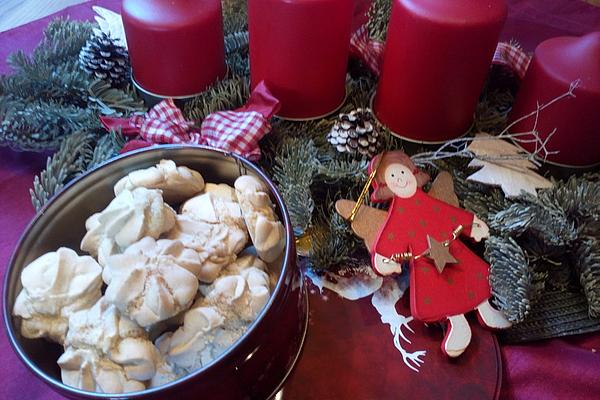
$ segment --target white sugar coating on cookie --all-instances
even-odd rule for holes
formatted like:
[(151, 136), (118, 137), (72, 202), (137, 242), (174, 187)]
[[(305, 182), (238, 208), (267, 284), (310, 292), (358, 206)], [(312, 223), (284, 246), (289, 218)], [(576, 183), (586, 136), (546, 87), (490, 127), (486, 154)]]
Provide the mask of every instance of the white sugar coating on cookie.
[(208, 192), (194, 197), (181, 204), (181, 214), (188, 215), (199, 221), (207, 222), (212, 224), (221, 223), (229, 225), (234, 225), (244, 230), (244, 223), (240, 206), (236, 201), (232, 201), (227, 197), (222, 197), (212, 192)]
[(86, 223), (87, 232), (81, 243), (81, 249), (96, 257), (100, 265), (104, 265), (109, 256), (120, 253), (130, 245), (146, 236), (157, 238), (163, 233), (170, 230), (174, 226), (176, 213), (169, 205), (165, 203), (159, 190), (137, 188), (132, 191), (124, 191), (114, 198), (104, 210), (89, 217)]
[(117, 195), (126, 190), (132, 190), (139, 187), (162, 190), (165, 201), (172, 203), (178, 203), (200, 192), (204, 189), (204, 180), (202, 176), (199, 172), (184, 166), (177, 166), (173, 160), (161, 160), (157, 165), (149, 168), (132, 171), (126, 176), (120, 179), (114, 186), (114, 193)]
[(255, 177), (249, 175), (245, 175), (238, 178), (235, 182), (236, 193), (249, 234), (259, 256), (267, 262), (273, 262), (282, 254), (285, 244), (285, 229), (277, 217), (274, 211), (273, 205), (270, 199), (266, 185)]
[(90, 307), (101, 297), (102, 269), (91, 256), (80, 256), (73, 250), (62, 247), (56, 251), (44, 254), (26, 266), (21, 273), (21, 281), (23, 288), (17, 297), (13, 310), (13, 314), (21, 318), (21, 334), (28, 338), (47, 338), (58, 343), (63, 344), (67, 332), (69, 315), (76, 311)]
[(265, 263), (252, 254), (245, 254), (221, 271), (220, 275), (211, 285), (202, 285), (196, 300), (190, 309), (184, 314), (182, 325), (173, 332), (167, 332), (157, 339), (155, 343), (166, 363), (162, 372), (152, 381), (151, 386), (163, 384), (178, 376), (189, 373), (208, 364), (218, 357), (239, 339), (264, 308), (270, 296), (270, 285)]
[(267, 273), (255, 267), (251, 267), (242, 270), (239, 275), (232, 275), (222, 276), (216, 279), (214, 283), (208, 288), (205, 298), (201, 300), (201, 304), (206, 304), (214, 306), (218, 308), (224, 313), (238, 318), (244, 321), (251, 322), (257, 317), (267, 302), (269, 297), (270, 291), (269, 277)]
[(173, 258), (165, 257), (149, 257), (141, 253), (135, 254), (120, 254), (109, 257), (103, 272), (103, 278), (108, 285), (105, 294), (106, 301), (114, 305), (123, 313), (141, 326), (146, 328), (172, 317), (189, 307), (193, 300), (198, 288), (198, 280), (195, 275), (176, 263)]
[(68, 346), (65, 351), (60, 357), (57, 362), (61, 370), (61, 378), (63, 383), (67, 385), (75, 388), (98, 393), (123, 393), (144, 390), (147, 386), (142, 382), (136, 380), (128, 379), (123, 368), (119, 365), (107, 359), (100, 357), (95, 351), (88, 349), (76, 349)]
[(251, 252), (247, 249), (246, 249), (239, 254), (236, 260), (223, 269), (222, 275), (236, 275), (240, 274), (242, 270), (252, 267), (254, 267), (266, 272), (269, 270), (267, 264), (256, 255)]
[(73, 313), (69, 318), (69, 329), (65, 341), (65, 346), (71, 346), (79, 348), (92, 348), (103, 354), (109, 354), (115, 351), (119, 342), (125, 338), (137, 338), (146, 339), (147, 335), (146, 331), (130, 319), (122, 314), (115, 306), (110, 304), (104, 297), (100, 299), (90, 308)]
[[(196, 251), (190, 248), (185, 247), (182, 242), (178, 240), (164, 239), (156, 240), (151, 237), (145, 237), (128, 247), (123, 254), (142, 254), (150, 258), (158, 258), (163, 259), (163, 262), (173, 262), (189, 271), (197, 277), (206, 272), (202, 271), (206, 268), (206, 257), (201, 255)], [(106, 281), (107, 276), (102, 276), (108, 284), (110, 278)]]
[(217, 277), (222, 268), (234, 261), (238, 253), (242, 251), (248, 240), (248, 234), (241, 213), (239, 205), (235, 202), (229, 201), (227, 197), (220, 197), (211, 192), (198, 195), (184, 202), (181, 208), (182, 214), (177, 215), (175, 226), (167, 235), (168, 239), (181, 241), (185, 247), (196, 250), (203, 261), (198, 277), (200, 281), (210, 283)]
[[(225, 319), (215, 309), (208, 307), (196, 307), (186, 312), (183, 325), (172, 333), (168, 333), (159, 339), (159, 348), (163, 350), (162, 356), (177, 370), (183, 370), (188, 373), (207, 364), (222, 352), (236, 340), (235, 336), (221, 329)], [(217, 336), (225, 336), (229, 337), (220, 337), (219, 340), (215, 340)]]
[(93, 307), (73, 313), (69, 319), (69, 329), (64, 343), (65, 351), (58, 361), (64, 383), (77, 388), (105, 393), (116, 393), (146, 389), (145, 382), (155, 375), (158, 364), (163, 363), (160, 354), (148, 338), (147, 332), (130, 319), (125, 316), (113, 305), (101, 298)]

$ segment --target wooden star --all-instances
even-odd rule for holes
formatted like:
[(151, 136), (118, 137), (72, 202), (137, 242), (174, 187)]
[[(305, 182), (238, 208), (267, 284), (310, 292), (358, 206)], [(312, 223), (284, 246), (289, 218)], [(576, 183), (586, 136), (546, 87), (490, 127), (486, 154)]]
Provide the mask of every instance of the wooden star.
[(449, 247), (444, 246), (443, 243), (438, 241), (434, 238), (427, 234), (427, 238), (429, 246), (427, 257), (433, 261), (439, 273), (442, 273), (447, 263), (456, 263), (459, 261), (450, 254)]

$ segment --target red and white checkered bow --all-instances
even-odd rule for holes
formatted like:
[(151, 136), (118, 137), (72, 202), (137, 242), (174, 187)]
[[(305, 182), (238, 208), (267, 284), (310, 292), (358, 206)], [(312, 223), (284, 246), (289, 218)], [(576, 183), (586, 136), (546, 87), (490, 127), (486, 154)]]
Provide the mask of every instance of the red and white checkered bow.
[[(351, 38), (350, 47), (351, 54), (359, 59), (377, 76), (379, 76), (384, 54), (384, 43), (373, 39), (369, 35), (368, 30), (366, 25), (361, 25), (355, 32)], [(523, 78), (531, 59), (518, 45), (504, 42), (498, 43), (493, 57), (492, 64), (503, 65), (513, 70), (516, 75), (521, 79)], [(359, 18), (355, 13), (355, 19)]]
[(157, 144), (192, 144), (205, 145), (236, 153), (251, 160), (258, 160), (261, 155), (259, 144), (259, 140), (271, 130), (270, 119), (279, 109), (279, 102), (270, 92), (262, 81), (254, 89), (247, 103), (242, 107), (233, 111), (221, 111), (209, 114), (203, 121), (199, 130), (195, 127), (193, 123), (185, 119), (182, 112), (174, 103), (172, 99), (164, 100), (152, 108), (144, 115), (135, 115), (127, 119), (104, 117), (100, 118), (103, 125), (108, 129), (120, 129), (123, 135), (130, 137), (140, 137), (126, 143), (120, 153)]

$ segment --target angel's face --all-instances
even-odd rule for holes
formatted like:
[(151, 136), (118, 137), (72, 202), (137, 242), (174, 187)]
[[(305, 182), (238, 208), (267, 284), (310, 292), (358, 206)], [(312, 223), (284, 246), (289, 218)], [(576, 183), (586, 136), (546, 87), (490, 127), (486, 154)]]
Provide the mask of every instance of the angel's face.
[(413, 173), (404, 165), (398, 163), (396, 164), (392, 164), (387, 167), (385, 173), (385, 181), (390, 190), (397, 196), (401, 198), (408, 198), (414, 195), (417, 189), (417, 180)]

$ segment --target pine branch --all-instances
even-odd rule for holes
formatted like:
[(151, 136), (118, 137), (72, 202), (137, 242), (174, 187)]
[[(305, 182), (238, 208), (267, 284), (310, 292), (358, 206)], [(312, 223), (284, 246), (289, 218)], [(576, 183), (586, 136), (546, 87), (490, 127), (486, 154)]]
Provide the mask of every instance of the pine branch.
[(330, 219), (324, 215), (321, 216), (316, 226), (311, 232), (311, 239), (312, 247), (310, 255), (310, 260), (312, 268), (316, 270), (329, 270), (347, 260), (349, 256), (355, 248), (356, 241), (345, 220), (338, 214), (332, 211)]
[(589, 316), (593, 318), (600, 318), (600, 239), (586, 239), (578, 242), (575, 246), (573, 254), (573, 264), (579, 276), (579, 280), (588, 301), (589, 309)]
[(493, 134), (501, 133), (506, 125), (508, 114), (511, 110), (514, 98), (509, 90), (495, 90), (491, 92), (484, 91), (483, 97), (478, 103), (475, 115), (474, 124), (474, 132), (485, 132)]
[(86, 21), (71, 20), (62, 18), (51, 20), (44, 32), (44, 39), (36, 49), (39, 56), (34, 51), (34, 58), (42, 59), (49, 63), (57, 64), (69, 60), (74, 57), (77, 58), (81, 49), (93, 34), (94, 24), (90, 22)]
[(234, 52), (227, 54), (226, 59), (226, 63), (229, 69), (230, 73), (234, 76), (242, 77), (249, 80), (250, 73), (250, 69), (248, 53), (247, 51), (240, 51), (238, 52)]
[(311, 140), (305, 142), (298, 139), (294, 139), (289, 141), (278, 151), (274, 161), (273, 176), (288, 208), (292, 224), (295, 232), (298, 236), (305, 232), (310, 225), (315, 204), (311, 194), (311, 186), (319, 165), (317, 150)]
[(323, 151), (324, 153), (331, 149), (331, 145), (327, 141), (326, 136), (333, 126), (337, 115), (320, 119), (300, 122), (284, 120), (274, 120), (272, 124), (274, 130), (280, 133), (285, 138), (294, 138), (308, 141), (312, 141), (312, 144)]
[(248, 50), (249, 52), (249, 35), (247, 31), (240, 31), (238, 32), (233, 32), (225, 37), (226, 62), (230, 72), (234, 75), (242, 77), (249, 77), (250, 73)]
[(94, 149), (92, 157), (87, 168), (88, 170), (94, 168), (108, 160), (118, 155), (126, 141), (120, 132), (112, 131), (107, 134), (103, 135), (98, 141)]
[(44, 32), (44, 38), (34, 50), (30, 57), (26, 56), (21, 50), (9, 56), (8, 61), (9, 65), (14, 69), (16, 73), (22, 73), (26, 75), (35, 75), (40, 65), (58, 65), (70, 62), (77, 57), (81, 49), (92, 34), (93, 26), (90, 22), (73, 21), (61, 18), (52, 20), (48, 25)]
[(564, 213), (550, 210), (531, 203), (515, 203), (506, 209), (499, 212), (490, 218), (490, 227), (498, 231), (503, 235), (516, 236), (521, 236), (527, 231), (529, 235), (540, 241), (544, 242), (548, 246), (566, 246), (572, 242), (577, 236), (578, 232), (574, 224), (565, 217)]
[(392, 3), (391, 0), (374, 0), (368, 12), (369, 18), (368, 24), (367, 24), (369, 32), (372, 38), (384, 42), (387, 34), (387, 29), (391, 12)]
[(247, 30), (247, 0), (222, 0), (223, 20), (225, 36), (226, 35), (233, 33)]
[(78, 67), (77, 57), (81, 48), (91, 34), (92, 24), (58, 19), (50, 23), (44, 33), (44, 38), (29, 57), (22, 52), (16, 52), (9, 57), (9, 62), (15, 71), (13, 75), (0, 77), (0, 111), (2, 118), (0, 129), (0, 145), (22, 150), (32, 150), (37, 151), (56, 148), (63, 137), (75, 131), (87, 128), (95, 124), (95, 119), (91, 110), (87, 109), (88, 102), (87, 89), (89, 82), (87, 77)]
[(87, 77), (78, 67), (78, 53), (92, 32), (92, 24), (85, 22), (77, 22), (61, 19), (56, 19), (49, 23), (44, 33), (44, 38), (34, 50), (31, 56), (27, 56), (23, 51), (17, 51), (9, 56), (8, 61), (15, 72), (12, 76), (0, 78), (0, 93), (30, 99), (43, 99), (69, 103), (74, 105), (83, 106), (87, 103), (85, 90), (89, 82)]
[(564, 214), (567, 218), (580, 226), (586, 225), (584, 234), (596, 236), (600, 236), (600, 182), (595, 182), (586, 177), (579, 177), (571, 176), (566, 182), (562, 181), (554, 181), (554, 187), (547, 190), (540, 191), (537, 199), (531, 199), (536, 203), (556, 213)]
[(492, 236), (486, 242), (485, 256), (490, 264), (490, 281), (496, 305), (500, 308), (511, 322), (516, 323), (521, 322), (526, 318), (534, 302), (541, 295), (547, 274), (533, 272), (529, 265), (527, 257), (521, 248), (514, 239)]
[[(87, 103), (87, 93), (86, 89), (89, 84), (89, 80), (86, 74), (80, 70), (76, 60), (57, 65), (44, 63), (38, 63), (29, 67), (27, 73), (20, 73), (9, 76), (0, 77), (0, 93), (22, 98), (29, 101), (38, 100), (50, 100), (61, 103), (74, 105), (80, 107), (86, 107)], [(16, 58), (24, 55), (15, 55)]]
[(350, 109), (363, 108), (369, 108), (371, 96), (375, 87), (376, 81), (372, 76), (360, 76), (356, 78), (348, 80), (346, 85), (347, 99), (345, 106), (349, 106)]
[(203, 93), (184, 105), (183, 110), (186, 119), (194, 121), (199, 126), (201, 121), (209, 114), (216, 111), (231, 110), (242, 106), (245, 102), (249, 95), (249, 86), (247, 81), (243, 78), (236, 76), (219, 81), (209, 88)]
[(88, 164), (93, 157), (93, 145), (96, 138), (96, 134), (82, 131), (73, 134), (65, 138), (62, 142), (59, 150), (51, 157), (47, 158), (46, 169), (36, 176), (30, 194), (34, 208), (39, 211), (50, 198), (63, 188), (66, 183), (80, 173), (86, 170)]
[(330, 184), (342, 180), (350, 180), (356, 183), (366, 180), (366, 171), (368, 164), (367, 160), (339, 159), (333, 159), (329, 158), (326, 160), (322, 160), (318, 166), (316, 173), (315, 179)]
[(122, 89), (112, 87), (109, 82), (97, 79), (88, 86), (89, 98), (90, 102), (101, 114), (105, 115), (118, 116), (127, 115), (133, 112), (140, 112), (146, 110), (143, 101), (129, 85)]
[(76, 131), (89, 127), (95, 123), (93, 113), (89, 110), (79, 108), (74, 106), (58, 104), (53, 102), (39, 101), (29, 102), (8, 97), (0, 96), (0, 146), (8, 146), (16, 150), (35, 151), (51, 150), (57, 148), (62, 138)]
[(237, 31), (225, 36), (224, 41), (226, 54), (230, 54), (236, 52), (247, 52), (249, 45), (249, 33), (246, 31)]

